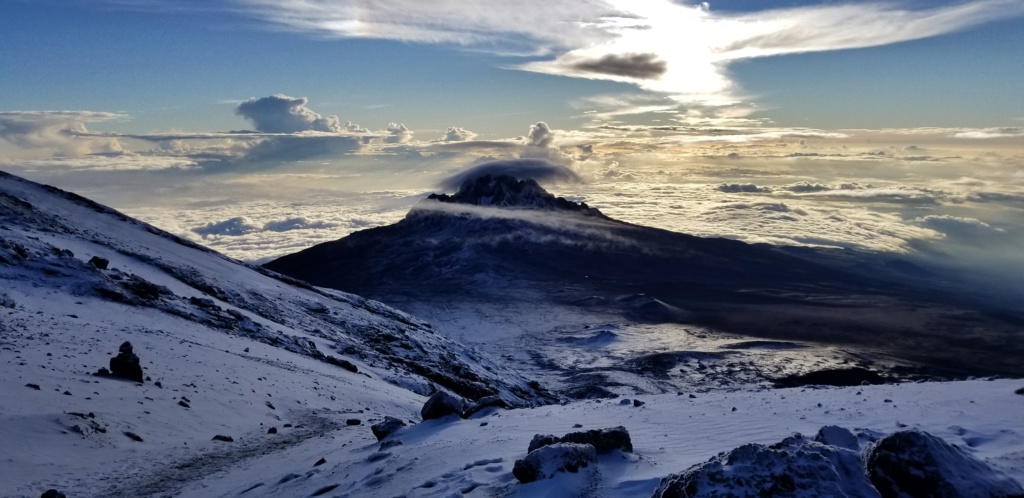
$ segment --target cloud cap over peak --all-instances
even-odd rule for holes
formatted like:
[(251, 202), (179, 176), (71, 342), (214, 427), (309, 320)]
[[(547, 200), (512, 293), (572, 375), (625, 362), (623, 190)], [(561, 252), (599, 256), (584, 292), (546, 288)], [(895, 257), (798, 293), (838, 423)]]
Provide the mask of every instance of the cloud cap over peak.
[(540, 183), (544, 182), (561, 183), (582, 183), (582, 178), (569, 168), (555, 164), (543, 159), (507, 159), (490, 161), (467, 168), (441, 181), (438, 186), (450, 191), (455, 191), (466, 181), (487, 175), (496, 176), (508, 175), (519, 179), (532, 179)]

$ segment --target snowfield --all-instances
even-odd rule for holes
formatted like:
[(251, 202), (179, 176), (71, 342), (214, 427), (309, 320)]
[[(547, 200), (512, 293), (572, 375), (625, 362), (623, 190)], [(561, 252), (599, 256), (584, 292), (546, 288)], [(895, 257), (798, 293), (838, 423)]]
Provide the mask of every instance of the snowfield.
[[(811, 438), (824, 426), (846, 427), (855, 437), (843, 442), (849, 455), (863, 455), (878, 439), (897, 431), (917, 428), (938, 437), (996, 470), (1000, 477), (1024, 481), (1024, 396), (1014, 393), (1024, 385), (1020, 380), (995, 379), (829, 388), (768, 389), (761, 385), (733, 391), (669, 393), (563, 403), (496, 357), (439, 335), (429, 324), (384, 305), (339, 292), (315, 288), (224, 257), (66, 193), (0, 173), (0, 497), (37, 497), (52, 487), (72, 497), (215, 496), (274, 497), (651, 496), (663, 479), (745, 444), (775, 444), (797, 432)], [(634, 451), (598, 454), (596, 464), (521, 485), (511, 472), (537, 434), (557, 435), (618, 426), (628, 430)], [(495, 393), (516, 409), (487, 408), (464, 419), (454, 416), (422, 422), (419, 412), (428, 395), (441, 388), (471, 401)], [(147, 377), (144, 383), (94, 376), (130, 340)], [(408, 424), (379, 443), (369, 427), (389, 415)], [(95, 256), (110, 261), (107, 270), (88, 262)], [(865, 487), (843, 489), (851, 496), (863, 496)]]

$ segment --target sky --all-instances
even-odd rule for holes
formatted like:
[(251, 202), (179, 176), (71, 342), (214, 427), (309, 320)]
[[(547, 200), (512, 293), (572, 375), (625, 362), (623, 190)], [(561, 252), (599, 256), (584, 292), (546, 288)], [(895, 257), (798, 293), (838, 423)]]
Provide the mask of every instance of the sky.
[(1024, 274), (1024, 128), (1024, 0), (762, 1), (606, 0), (552, 1), (276, 0), (0, 0), (0, 169), (71, 190), (242, 259), (258, 262), (361, 229), (394, 222), (424, 196), (461, 171), (487, 161), (542, 161), (572, 169), (579, 182), (546, 185), (554, 192), (598, 207), (616, 218), (685, 232), (758, 242), (850, 248), (920, 257), (1013, 281)]

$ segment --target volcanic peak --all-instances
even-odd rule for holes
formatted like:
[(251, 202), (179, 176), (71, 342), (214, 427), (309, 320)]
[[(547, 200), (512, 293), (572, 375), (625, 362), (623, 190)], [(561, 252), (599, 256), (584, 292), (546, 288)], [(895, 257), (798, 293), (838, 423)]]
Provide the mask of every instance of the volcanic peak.
[(589, 207), (583, 202), (578, 203), (570, 201), (562, 197), (556, 197), (548, 192), (534, 180), (529, 178), (520, 180), (510, 175), (492, 175), (488, 174), (466, 180), (455, 194), (432, 194), (426, 199), (444, 203), (519, 209), (532, 209), (566, 211), (571, 211), (591, 216), (606, 218), (598, 209)]

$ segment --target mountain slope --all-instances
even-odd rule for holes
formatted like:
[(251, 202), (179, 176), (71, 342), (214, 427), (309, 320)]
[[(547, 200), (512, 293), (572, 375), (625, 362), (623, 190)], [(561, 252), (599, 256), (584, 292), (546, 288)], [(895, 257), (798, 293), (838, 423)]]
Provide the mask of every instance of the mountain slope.
[(995, 317), (951, 297), (880, 275), (855, 273), (812, 262), (773, 247), (723, 239), (708, 239), (615, 221), (587, 206), (552, 197), (533, 181), (487, 175), (466, 181), (455, 195), (433, 195), (421, 202), (400, 223), (357, 232), (337, 241), (324, 243), (267, 263), (265, 267), (320, 285), (406, 305), (432, 301), (474, 299), (535, 304), (555, 303), (597, 313), (616, 313), (632, 321), (694, 324), (740, 335), (868, 347), (953, 372), (1024, 374), (1024, 368), (1015, 358), (1024, 348), (1015, 338), (1020, 324)]

